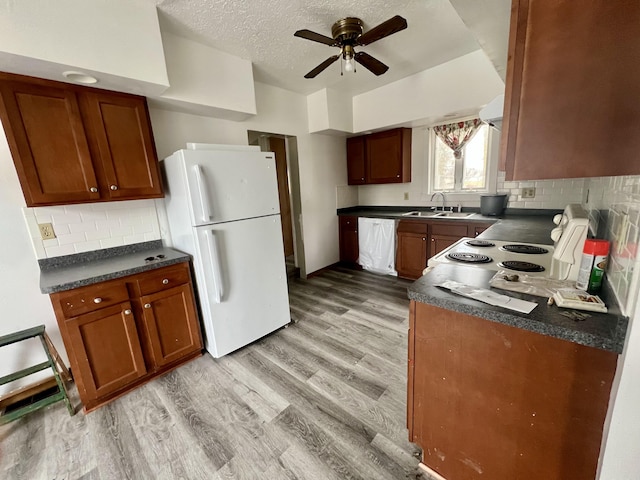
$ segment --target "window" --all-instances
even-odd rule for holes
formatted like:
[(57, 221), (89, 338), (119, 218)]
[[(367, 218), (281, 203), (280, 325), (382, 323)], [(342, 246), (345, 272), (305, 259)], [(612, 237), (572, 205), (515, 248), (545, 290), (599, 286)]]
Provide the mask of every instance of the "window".
[(430, 142), (432, 146), (430, 172), (431, 184), (429, 189), (433, 192), (439, 191), (444, 192), (470, 192), (487, 191), (489, 187), (489, 143), (490, 127), (483, 124), (464, 147), (460, 158), (456, 159), (452, 150), (439, 138), (431, 130), (430, 135)]

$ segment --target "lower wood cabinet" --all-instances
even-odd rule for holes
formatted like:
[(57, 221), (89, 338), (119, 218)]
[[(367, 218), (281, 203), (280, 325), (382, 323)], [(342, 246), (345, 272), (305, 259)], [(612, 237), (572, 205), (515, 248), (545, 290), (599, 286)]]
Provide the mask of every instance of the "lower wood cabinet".
[(595, 478), (610, 391), (617, 364), (617, 354), (453, 311), (413, 301), (410, 305), (408, 359), (407, 423), (410, 441), (422, 447), (422, 462), (446, 479), (591, 480)]
[(397, 275), (402, 278), (415, 279), (419, 278), (427, 264), (428, 254), (428, 223), (419, 221), (399, 221), (397, 229), (396, 264)]
[(358, 231), (358, 217), (354, 216), (339, 216), (339, 242), (340, 262), (351, 265), (357, 265), (359, 254)]
[(81, 399), (87, 412), (154, 377), (201, 354), (203, 347), (188, 263), (183, 263), (67, 291), (54, 293), (50, 296)]

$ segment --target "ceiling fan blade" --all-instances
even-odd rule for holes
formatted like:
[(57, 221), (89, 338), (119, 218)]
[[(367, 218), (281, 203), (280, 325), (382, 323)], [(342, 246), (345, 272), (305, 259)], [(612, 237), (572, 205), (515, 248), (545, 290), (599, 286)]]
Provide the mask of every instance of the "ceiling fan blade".
[(357, 40), (355, 44), (363, 46), (369, 44), (407, 28), (407, 21), (402, 17), (397, 15), (361, 35)]
[(355, 55), (355, 60), (373, 73), (377, 76), (385, 73), (389, 68), (389, 67), (370, 55), (364, 52), (357, 52)]
[(305, 75), (304, 77), (310, 79), (315, 77), (316, 76), (337, 60), (338, 60), (339, 56), (340, 55), (335, 55), (330, 57), (316, 67)]
[(325, 44), (331, 46), (337, 45), (338, 44), (335, 39), (329, 37), (306, 29), (302, 29), (304, 30), (299, 30), (294, 33), (294, 36)]

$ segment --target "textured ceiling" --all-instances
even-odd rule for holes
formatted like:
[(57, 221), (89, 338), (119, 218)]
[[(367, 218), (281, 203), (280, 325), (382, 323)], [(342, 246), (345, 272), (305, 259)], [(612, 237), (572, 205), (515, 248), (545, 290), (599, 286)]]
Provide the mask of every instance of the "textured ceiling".
[[(355, 94), (373, 89), (479, 49), (479, 45), (448, 0), (328, 0), (147, 0), (157, 5), (162, 29), (211, 46), (253, 62), (255, 80), (306, 94), (328, 87), (339, 88)], [(378, 77), (359, 65), (355, 74), (340, 75), (340, 62), (336, 62), (314, 79), (303, 78), (306, 73), (330, 56), (338, 53), (339, 49), (292, 36), (296, 30), (307, 29), (329, 36), (333, 22), (344, 17), (355, 16), (362, 20), (366, 31), (397, 14), (403, 16), (408, 22), (407, 29), (358, 50), (367, 52), (389, 66), (388, 72)]]

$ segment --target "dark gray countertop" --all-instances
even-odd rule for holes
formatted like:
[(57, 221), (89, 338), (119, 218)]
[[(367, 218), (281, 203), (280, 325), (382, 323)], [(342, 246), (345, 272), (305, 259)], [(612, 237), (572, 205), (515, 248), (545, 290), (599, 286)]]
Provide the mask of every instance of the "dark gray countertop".
[[(41, 270), (40, 281), (40, 289), (42, 293), (47, 294), (71, 289), (159, 268), (174, 264), (191, 261), (191, 257), (187, 254), (162, 245), (162, 241), (158, 240), (123, 247), (119, 247), (49, 259), (39, 261)], [(153, 257), (151, 261), (144, 260)], [(158, 258), (159, 254), (165, 258)]]
[(554, 305), (548, 306), (546, 298), (509, 291), (493, 289), (503, 294), (539, 304), (531, 313), (525, 314), (484, 303), (452, 293), (445, 289), (435, 286), (447, 280), (451, 280), (475, 287), (488, 288), (490, 279), (495, 275), (495, 271), (465, 266), (443, 264), (436, 266), (428, 273), (408, 287), (408, 296), (412, 300), (500, 323), (584, 345), (618, 353), (622, 352), (628, 320), (620, 314), (608, 292), (604, 291), (599, 294), (610, 309), (609, 313), (584, 312), (591, 316), (583, 321), (575, 321), (559, 314), (564, 310)]
[(430, 211), (424, 207), (361, 206), (345, 208), (337, 210), (338, 215), (347, 215), (372, 218), (405, 219), (428, 221), (467, 222), (490, 223), (494, 224), (490, 228), (481, 234), (478, 238), (493, 240), (513, 241), (552, 245), (553, 242), (550, 237), (550, 231), (555, 226), (552, 221), (554, 215), (561, 212), (561, 210), (545, 209), (509, 209), (502, 215), (498, 217), (481, 215), (478, 208), (463, 208), (463, 212), (474, 213), (470, 217), (462, 218), (432, 217), (421, 217), (405, 216), (404, 214), (411, 211)]

